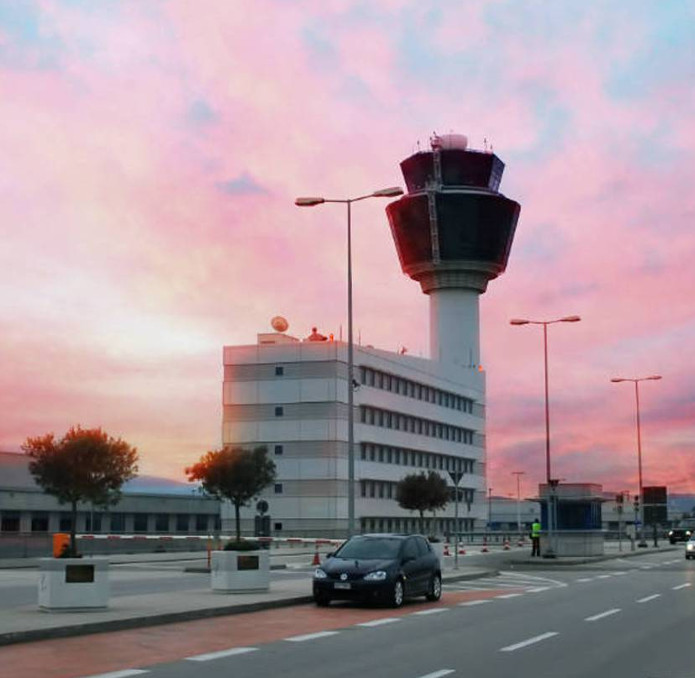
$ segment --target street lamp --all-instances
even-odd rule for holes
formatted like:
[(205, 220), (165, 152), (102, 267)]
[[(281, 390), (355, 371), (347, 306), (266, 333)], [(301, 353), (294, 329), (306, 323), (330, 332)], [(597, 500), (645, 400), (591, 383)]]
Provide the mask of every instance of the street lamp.
[(321, 197), (300, 197), (295, 200), (295, 205), (302, 207), (311, 207), (325, 203), (339, 203), (347, 205), (347, 290), (348, 312), (348, 461), (348, 536), (352, 536), (355, 532), (355, 490), (354, 486), (355, 476), (354, 433), (353, 388), (354, 380), (352, 292), (352, 263), (351, 240), (351, 207), (352, 203), (370, 198), (383, 197), (387, 198), (400, 196), (404, 193), (400, 187), (391, 187), (378, 190), (366, 195), (355, 198), (345, 199), (328, 199)]
[(640, 540), (638, 546), (642, 548), (646, 548), (647, 544), (644, 538), (644, 505), (643, 486), (642, 465), (641, 442), (640, 417), (639, 390), (639, 381), (660, 380), (663, 378), (659, 375), (653, 375), (648, 377), (638, 378), (612, 378), (611, 382), (615, 383), (626, 382), (633, 382), (635, 387), (636, 409), (637, 449), (638, 451), (638, 477), (639, 483), (640, 519)]
[(511, 474), (516, 476), (517, 484), (517, 526), (518, 528), (519, 538), (520, 540), (522, 535), (521, 528), (521, 516), (520, 489), (520, 476), (525, 475), (525, 472), (521, 471), (516, 471)]
[(555, 499), (555, 491), (558, 481), (551, 478), (550, 451), (549, 403), (548, 382), (548, 361), (547, 338), (547, 329), (548, 325), (562, 322), (578, 322), (581, 320), (580, 316), (572, 315), (549, 321), (537, 321), (525, 319), (514, 319), (510, 320), (510, 325), (521, 325), (534, 324), (543, 326), (544, 348), (545, 404), (546, 448), (546, 481), (549, 489), (548, 518), (548, 546), (545, 550), (544, 557), (549, 558), (554, 558), (555, 554), (552, 544), (553, 543)]

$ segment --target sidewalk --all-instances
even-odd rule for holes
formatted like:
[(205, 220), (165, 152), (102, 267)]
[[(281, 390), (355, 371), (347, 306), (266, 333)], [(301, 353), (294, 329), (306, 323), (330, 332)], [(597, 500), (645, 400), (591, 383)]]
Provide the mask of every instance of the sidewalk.
[(630, 549), (630, 544), (623, 543), (620, 551), (618, 544), (609, 542), (605, 544), (604, 555), (594, 556), (570, 557), (566, 556), (553, 558), (531, 557), (527, 549), (523, 554), (514, 554), (509, 557), (508, 563), (512, 565), (525, 565), (541, 567), (549, 567), (582, 565), (612, 560), (642, 556), (658, 553), (663, 553), (684, 550), (682, 545), (672, 545), (664, 540), (657, 548), (650, 544), (647, 548), (636, 547), (634, 551)]
[[(273, 570), (280, 566), (294, 568), (289, 559), (303, 558), (302, 569), (306, 569), (306, 578), (293, 577), (272, 580), (269, 592), (226, 594), (211, 592), (209, 577), (201, 574), (201, 588), (171, 592), (112, 597), (107, 610), (83, 612), (46, 612), (39, 609), (37, 604), (0, 610), (0, 646), (22, 642), (136, 628), (162, 624), (292, 606), (311, 602), (311, 569), (309, 565), (313, 552), (273, 553)], [(190, 553), (186, 554), (142, 554), (134, 556), (120, 555), (109, 558), (111, 563), (186, 561), (204, 561), (205, 554)], [(497, 575), (497, 571), (490, 568), (460, 566), (459, 570), (451, 570), (452, 564), (447, 563), (443, 576), (444, 583)]]

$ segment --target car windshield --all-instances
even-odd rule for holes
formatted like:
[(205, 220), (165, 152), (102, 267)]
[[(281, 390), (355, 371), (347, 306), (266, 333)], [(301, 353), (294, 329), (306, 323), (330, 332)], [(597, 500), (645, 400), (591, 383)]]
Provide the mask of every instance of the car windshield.
[(388, 537), (355, 537), (344, 544), (335, 554), (336, 557), (347, 559), (390, 559), (395, 558), (398, 554), (402, 540)]

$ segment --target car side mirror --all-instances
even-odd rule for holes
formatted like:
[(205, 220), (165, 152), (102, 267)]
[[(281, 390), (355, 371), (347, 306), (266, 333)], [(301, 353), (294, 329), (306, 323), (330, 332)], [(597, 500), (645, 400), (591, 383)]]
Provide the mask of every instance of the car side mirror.
[(325, 555), (325, 556), (326, 559), (330, 558), (334, 556), (334, 552), (330, 552)]

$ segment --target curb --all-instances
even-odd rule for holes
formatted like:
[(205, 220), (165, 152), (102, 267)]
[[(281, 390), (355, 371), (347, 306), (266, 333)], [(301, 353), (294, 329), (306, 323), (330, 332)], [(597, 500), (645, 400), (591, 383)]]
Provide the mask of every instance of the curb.
[(591, 556), (575, 558), (574, 557), (564, 558), (560, 557), (549, 559), (541, 558), (537, 560), (528, 559), (520, 560), (509, 559), (507, 562), (512, 565), (528, 565), (534, 567), (549, 567), (558, 566), (562, 567), (603, 562), (612, 560), (671, 552), (681, 550), (674, 546), (662, 547), (624, 552), (601, 556)]
[[(270, 601), (262, 601), (254, 603), (236, 604), (219, 607), (166, 613), (144, 617), (137, 617), (81, 624), (69, 626), (11, 632), (0, 634), (0, 646), (51, 639), (72, 637), (91, 634), (134, 629), (202, 619), (296, 606), (313, 602), (313, 595), (309, 594)], [(442, 577), (443, 583), (467, 580), (500, 575), (498, 570), (485, 570), (480, 572), (468, 573)]]

